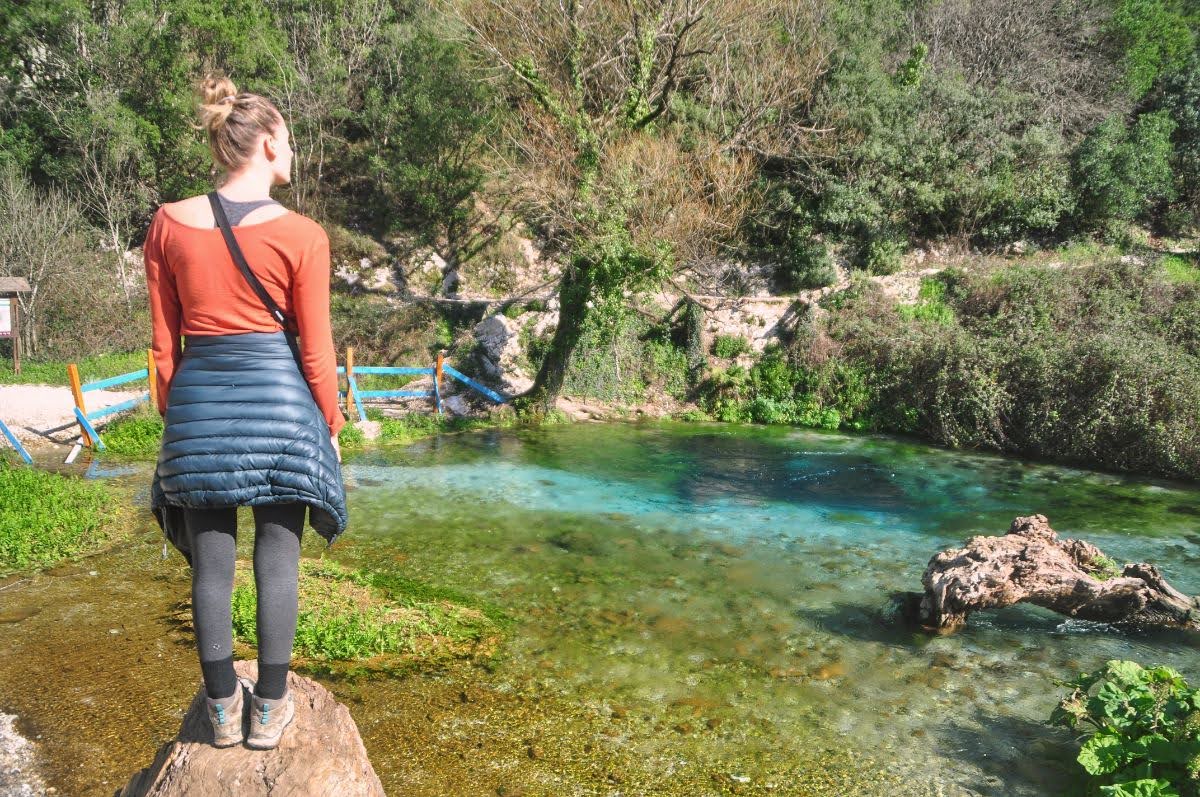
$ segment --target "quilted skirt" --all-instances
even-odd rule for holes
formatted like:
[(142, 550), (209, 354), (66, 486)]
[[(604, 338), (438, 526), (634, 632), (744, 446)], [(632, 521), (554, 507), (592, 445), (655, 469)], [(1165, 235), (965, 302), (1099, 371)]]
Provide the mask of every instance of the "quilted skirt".
[(170, 384), (162, 443), (151, 488), (151, 509), (169, 542), (191, 563), (190, 543), (183, 521), (183, 509), (263, 505), (296, 501), (307, 504), (309, 525), (331, 544), (345, 531), (348, 519), (341, 468), (330, 438), (328, 425), (317, 406), (285, 334), (281, 331), (186, 337), (182, 360)]

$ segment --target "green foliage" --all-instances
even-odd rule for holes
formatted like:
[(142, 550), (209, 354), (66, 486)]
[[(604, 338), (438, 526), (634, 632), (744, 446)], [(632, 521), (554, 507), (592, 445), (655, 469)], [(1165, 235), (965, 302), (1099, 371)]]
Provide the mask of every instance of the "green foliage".
[[(426, 658), (435, 653), (472, 653), (476, 643), (501, 633), (512, 622), (502, 611), (450, 590), (438, 589), (392, 574), (351, 569), (328, 560), (302, 559), (299, 604), (295, 645), (297, 655), (318, 661), (349, 661), (390, 654), (403, 654)], [(256, 593), (249, 568), (239, 568), (233, 596), (233, 627), (236, 638), (245, 644), (256, 645)]]
[[(509, 425), (514, 421), (510, 413), (495, 413), (485, 418), (453, 417), (447, 414), (439, 416), (434, 412), (410, 412), (400, 416), (385, 415), (380, 408), (369, 406), (364, 409), (368, 420), (378, 422), (380, 426), (379, 442), (386, 444), (397, 443), (402, 444), (441, 433), (468, 431), (485, 428), (497, 428)], [(358, 446), (366, 445), (361, 432), (355, 427), (354, 437), (356, 441), (351, 445)], [(343, 429), (343, 433), (354, 425), (348, 424)]]
[(1185, 66), (1172, 75), (1167, 81), (1158, 104), (1159, 108), (1169, 113), (1175, 124), (1173, 139), (1175, 161), (1173, 165), (1176, 178), (1176, 186), (1190, 216), (1189, 223), (1194, 226), (1200, 226), (1200, 53), (1195, 53)]
[(1076, 155), (1075, 164), (1081, 219), (1085, 225), (1115, 235), (1122, 224), (1144, 219), (1155, 203), (1174, 198), (1173, 176), (1170, 164), (1172, 153), (1171, 137), (1175, 124), (1167, 112), (1159, 111), (1140, 115), (1130, 129), (1121, 118), (1111, 117), (1100, 124), (1081, 145)]
[[(641, 314), (629, 312), (612, 315), (591, 314), (586, 321), (564, 379), (564, 390), (572, 395), (616, 403), (639, 403), (650, 398), (653, 392), (660, 392), (681, 401), (687, 396), (689, 373), (687, 352), (672, 343), (666, 330), (654, 328)], [(535, 369), (539, 366), (549, 347), (550, 335), (539, 339), (525, 338), (527, 356)]]
[(769, 347), (751, 369), (734, 366), (715, 373), (704, 386), (701, 404), (705, 411), (720, 421), (794, 425), (831, 429), (866, 429), (871, 424), (863, 412), (871, 399), (863, 374), (852, 365), (831, 361), (820, 367), (807, 367), (790, 362), (782, 347)]
[(1161, 258), (1160, 265), (1164, 269), (1167, 281), (1178, 284), (1193, 284), (1200, 283), (1200, 264), (1194, 259), (1190, 259), (1180, 255), (1168, 255)]
[(734, 335), (716, 335), (713, 344), (713, 354), (720, 358), (731, 359), (750, 352), (751, 348), (750, 342), (745, 337)]
[(108, 452), (116, 455), (143, 458), (155, 458), (160, 448), (164, 424), (156, 409), (144, 405), (132, 413), (126, 414), (114, 420), (99, 431)]
[(1123, 53), (1123, 64), (1127, 90), (1132, 97), (1141, 98), (1164, 75), (1180, 67), (1192, 52), (1195, 35), (1189, 26), (1189, 20), (1173, 0), (1117, 0), (1114, 11), (1106, 26), (1106, 33), (1114, 40), (1119, 51)]
[(1050, 723), (1076, 730), (1082, 727), (1089, 732), (1077, 759), (1088, 776), (1088, 795), (1195, 797), (1200, 793), (1200, 690), (1190, 687), (1179, 673), (1168, 667), (1144, 667), (1132, 661), (1109, 660), (1103, 668), (1071, 680), (1055, 682), (1071, 691), (1051, 713)]
[(945, 283), (935, 278), (925, 277), (921, 279), (916, 303), (911, 305), (900, 305), (899, 310), (901, 317), (912, 320), (947, 326), (952, 325), (955, 320), (953, 309), (945, 301), (946, 287)]
[(363, 431), (352, 422), (347, 422), (338, 433), (338, 440), (339, 446), (344, 450), (348, 450), (359, 449), (365, 446), (366, 440)]
[(482, 186), (484, 171), (476, 152), (494, 125), (490, 84), (474, 76), (464, 47), (417, 17), (416, 21), (386, 28), (383, 39), (372, 52), (369, 68), (373, 78), (365, 87), (362, 112), (356, 116), (364, 131), (361, 144), (363, 175), (375, 193), (380, 228), (442, 229), (452, 237), (465, 234), (470, 215), (467, 199)]
[(832, 284), (836, 278), (833, 262), (826, 244), (815, 237), (811, 228), (803, 226), (798, 226), (789, 231), (785, 245), (781, 248), (776, 276), (781, 288), (786, 291), (794, 291), (821, 288)]
[(60, 560), (94, 549), (108, 538), (104, 518), (110, 510), (111, 498), (104, 484), (13, 465), (0, 458), (0, 572), (50, 566)]
[(836, 351), (836, 359), (864, 373), (869, 394), (864, 413), (876, 428), (913, 432), (951, 446), (978, 447), (1182, 478), (1200, 475), (1200, 430), (1193, 421), (1200, 413), (1200, 297), (1194, 285), (1172, 285), (1158, 271), (1133, 263), (1111, 261), (1065, 270), (1030, 267), (1003, 268), (992, 274), (969, 272), (945, 275), (942, 300), (952, 312), (936, 324), (906, 322), (893, 302), (868, 286), (841, 299), (839, 311), (823, 321), (819, 351)]

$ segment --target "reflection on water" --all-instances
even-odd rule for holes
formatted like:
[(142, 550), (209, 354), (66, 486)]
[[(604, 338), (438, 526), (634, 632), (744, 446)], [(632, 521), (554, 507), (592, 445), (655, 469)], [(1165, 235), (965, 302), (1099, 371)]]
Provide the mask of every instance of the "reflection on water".
[[(921, 572), (932, 553), (976, 533), (1002, 534), (1015, 515), (1041, 512), (1061, 534), (1086, 537), (1119, 560), (1152, 560), (1184, 591), (1200, 593), (1200, 492), (1191, 487), (941, 450), (888, 439), (803, 431), (719, 426), (592, 424), (454, 435), (346, 458), (352, 529), (329, 553), (347, 563), (401, 568), (410, 576), (482, 595), (523, 618), (506, 658), (490, 670), (333, 686), (351, 708), (388, 793), (422, 794), (631, 794), (1045, 794), (1073, 767), (1070, 737), (1044, 726), (1058, 691), (1051, 681), (1118, 657), (1174, 666), (1200, 680), (1194, 641), (1167, 634), (1127, 635), (1023, 606), (978, 616), (957, 636), (927, 637), (886, 624), (879, 613), (889, 591), (919, 589)], [(28, 625), (18, 656), (41, 655), (27, 637), (45, 622), (44, 614), (0, 628), (3, 645)], [(130, 577), (134, 589), (158, 581), (149, 555)], [(175, 573), (147, 593), (151, 602), (187, 584)], [(0, 699), (15, 682), (10, 668), (0, 664)], [(193, 667), (186, 646), (170, 655), (176, 667)], [(145, 549), (157, 544), (152, 527), (143, 536)], [(317, 555), (321, 547), (308, 538), (304, 553)]]

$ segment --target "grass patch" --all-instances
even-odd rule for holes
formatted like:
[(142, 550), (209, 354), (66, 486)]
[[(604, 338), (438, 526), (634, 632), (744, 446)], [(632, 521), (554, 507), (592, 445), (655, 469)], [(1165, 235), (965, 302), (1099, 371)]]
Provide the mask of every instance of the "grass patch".
[(0, 459), (0, 573), (49, 566), (66, 558), (95, 548), (107, 539), (103, 517), (111, 508), (110, 495), (105, 484), (14, 465)]
[(411, 412), (399, 417), (386, 416), (378, 407), (366, 407), (367, 420), (380, 422), (380, 434), (379, 441), (385, 443), (405, 443), (445, 432), (461, 432), (487, 428), (501, 428), (513, 425), (516, 419), (512, 413), (495, 414), (484, 418), (453, 417), (448, 414), (438, 415), (434, 412)]
[(1200, 261), (1180, 255), (1172, 254), (1163, 257), (1160, 262), (1168, 282), (1176, 284), (1185, 284), (1200, 283)]
[[(295, 655), (304, 662), (326, 665), (337, 662), (354, 662), (359, 670), (384, 671), (403, 669), (406, 664), (449, 658), (492, 659), (515, 621), (499, 608), (453, 590), (432, 586), (392, 573), (373, 573), (344, 566), (330, 560), (306, 559), (300, 561), (299, 606), (295, 644)], [(239, 561), (236, 568), (232, 615), (235, 640), (245, 646), (257, 645), (256, 596), (251, 562)]]
[(714, 340), (712, 348), (714, 356), (724, 359), (732, 359), (751, 351), (751, 344), (745, 337), (734, 335), (717, 335)]
[[(81, 381), (85, 383), (145, 369), (147, 365), (147, 355), (145, 349), (132, 352), (103, 354), (76, 361)], [(17, 375), (13, 373), (11, 359), (0, 359), (0, 384), (29, 384), (68, 385), (67, 361), (55, 360), (22, 360), (21, 373)], [(145, 389), (144, 384), (135, 382), (128, 386), (132, 390)], [(121, 390), (128, 389), (124, 384), (113, 389)]]
[(955, 320), (954, 310), (945, 302), (946, 286), (942, 281), (928, 277), (922, 277), (920, 284), (916, 304), (898, 306), (898, 311), (901, 317), (910, 320), (948, 326), (953, 324)]

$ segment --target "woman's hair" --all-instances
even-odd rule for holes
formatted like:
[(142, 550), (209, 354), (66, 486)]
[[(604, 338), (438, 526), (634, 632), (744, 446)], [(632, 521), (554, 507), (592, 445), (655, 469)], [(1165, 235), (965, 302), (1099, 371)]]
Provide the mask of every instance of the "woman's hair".
[(272, 103), (262, 96), (250, 93), (238, 93), (234, 83), (227, 77), (208, 76), (200, 81), (197, 88), (200, 99), (199, 111), (202, 125), (208, 132), (209, 143), (215, 160), (227, 171), (235, 171), (252, 157), (258, 137), (264, 133), (273, 134), (275, 129), (284, 119)]

